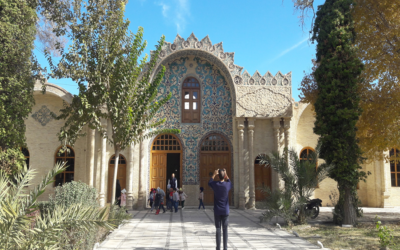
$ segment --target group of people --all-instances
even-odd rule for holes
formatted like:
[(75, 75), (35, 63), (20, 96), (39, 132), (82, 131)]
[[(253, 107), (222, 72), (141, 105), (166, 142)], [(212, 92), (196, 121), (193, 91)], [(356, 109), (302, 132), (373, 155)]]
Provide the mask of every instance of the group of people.
[[(211, 175), (208, 184), (214, 193), (214, 221), (216, 229), (216, 250), (220, 249), (221, 245), (221, 229), (222, 227), (223, 241), (223, 250), (227, 249), (228, 236), (229, 208), (229, 192), (232, 188), (232, 183), (229, 178), (225, 169), (218, 169)], [(152, 212), (155, 207), (157, 210), (156, 214), (159, 214), (161, 208), (162, 209), (164, 214), (167, 210), (163, 207), (165, 199), (167, 203), (167, 209), (173, 212), (173, 207), (175, 210), (175, 214), (178, 210), (178, 205), (180, 201), (183, 211), (187, 196), (182, 189), (178, 189), (177, 181), (173, 173), (172, 178), (168, 181), (167, 188), (167, 197), (164, 199), (166, 195), (164, 191), (159, 187), (156, 189), (151, 189), (149, 200)], [(200, 186), (199, 201), (199, 210), (201, 206), (205, 209), (203, 201), (204, 199), (204, 188)], [(214, 181), (215, 176), (218, 176), (218, 180)]]
[(164, 214), (166, 211), (164, 205), (164, 201), (166, 201), (167, 209), (173, 212), (173, 209), (175, 209), (175, 213), (178, 212), (178, 207), (180, 202), (182, 209), (186, 208), (184, 206), (187, 195), (183, 192), (182, 188), (178, 189), (178, 184), (174, 174), (171, 175), (172, 179), (168, 180), (167, 191), (167, 195), (159, 186), (157, 189), (153, 188), (150, 191), (149, 199), (148, 199), (150, 207), (152, 212), (155, 207), (157, 209), (156, 214), (160, 214), (159, 213), (162, 208)]

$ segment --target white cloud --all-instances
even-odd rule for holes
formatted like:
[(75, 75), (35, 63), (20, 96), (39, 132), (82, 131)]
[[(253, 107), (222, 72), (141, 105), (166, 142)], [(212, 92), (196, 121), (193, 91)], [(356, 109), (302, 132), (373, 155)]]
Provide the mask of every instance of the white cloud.
[(181, 33), (185, 30), (187, 22), (188, 17), (189, 18), (190, 14), (190, 10), (189, 1), (187, 0), (164, 0), (158, 3), (158, 5), (161, 6), (161, 9), (163, 17), (168, 21), (172, 21), (173, 23), (176, 27), (177, 31), (177, 33)]
[(306, 38), (302, 40), (296, 44), (287, 49), (283, 51), (276, 57), (270, 61), (270, 63), (280, 58), (286, 54), (290, 52), (295, 49), (301, 45), (305, 42), (309, 40), (309, 38)]
[(162, 7), (162, 14), (166, 19), (168, 16), (168, 10), (170, 9), (170, 5), (169, 7), (168, 5), (164, 3), (163, 3), (158, 4)]

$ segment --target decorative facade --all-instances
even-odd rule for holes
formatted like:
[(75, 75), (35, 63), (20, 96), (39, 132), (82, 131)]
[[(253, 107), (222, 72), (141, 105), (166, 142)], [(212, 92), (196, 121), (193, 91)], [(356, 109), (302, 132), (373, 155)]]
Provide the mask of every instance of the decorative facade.
[[(313, 132), (315, 117), (310, 105), (293, 102), (291, 73), (283, 74), (279, 72), (274, 75), (268, 71), (262, 75), (257, 71), (252, 75), (234, 62), (234, 53), (224, 51), (222, 43), (213, 44), (208, 36), (199, 40), (192, 34), (187, 39), (177, 36), (173, 43), (165, 42), (157, 62), (155, 74), (164, 65), (166, 69), (162, 82), (158, 89), (158, 100), (171, 92), (171, 98), (154, 117), (155, 121), (166, 119), (161, 128), (181, 129), (181, 134), (148, 139), (121, 152), (125, 162), (118, 175), (127, 191), (128, 199), (128, 206), (138, 208), (146, 207), (148, 193), (150, 188), (159, 186), (165, 190), (170, 173), (175, 173), (179, 178), (179, 186), (188, 194), (187, 205), (197, 205), (197, 195), (200, 186), (206, 187), (211, 169), (226, 168), (234, 185), (231, 195), (231, 205), (242, 209), (255, 207), (256, 201), (260, 199), (256, 189), (259, 185), (266, 185), (273, 189), (278, 188), (281, 184), (277, 175), (272, 171), (264, 171), (257, 161), (258, 154), (280, 151), (285, 147), (295, 148), (300, 153), (315, 148), (318, 138)], [(65, 103), (71, 103), (72, 95), (54, 84), (47, 84), (47, 91), (44, 96), (39, 85), (35, 89), (36, 104), (33, 108), (33, 115), (26, 120), (30, 167), (38, 169), (41, 174), (46, 173), (55, 163), (59, 146), (57, 135), (63, 121), (52, 120), (52, 113), (57, 113)], [(87, 128), (87, 137), (79, 139), (72, 149), (74, 153), (74, 165), (60, 182), (67, 181), (71, 179), (83, 181), (98, 189), (100, 205), (105, 205), (109, 199), (110, 182), (109, 175), (113, 154), (113, 150), (97, 132)], [(364, 206), (386, 207), (399, 204), (400, 188), (392, 186), (390, 164), (382, 161), (368, 164), (363, 167), (372, 174), (365, 183), (360, 183), (359, 194)], [(316, 190), (314, 196), (322, 199), (324, 205), (330, 205), (329, 195), (338, 188), (332, 179), (325, 179)], [(46, 191), (49, 195), (55, 191), (50, 187)], [(103, 127), (109, 127), (106, 120)], [(209, 196), (207, 202), (213, 202)], [(183, 113), (189, 117), (183, 118)]]

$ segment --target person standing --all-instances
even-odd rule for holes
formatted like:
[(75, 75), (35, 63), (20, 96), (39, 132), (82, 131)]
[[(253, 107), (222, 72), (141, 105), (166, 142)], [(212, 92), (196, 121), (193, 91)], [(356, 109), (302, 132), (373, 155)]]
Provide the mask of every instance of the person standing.
[(178, 193), (176, 188), (174, 188), (173, 191), (173, 202), (175, 210), (175, 213), (179, 212), (178, 211), (179, 195), (179, 193)]
[[(232, 188), (232, 184), (230, 181), (225, 169), (219, 169), (215, 170), (208, 183), (214, 192), (214, 215), (216, 231), (216, 249), (219, 250), (221, 245), (221, 225), (223, 229), (223, 249), (227, 250), (228, 233), (229, 201), (229, 192)], [(218, 175), (219, 181), (214, 181), (214, 177)]]
[(202, 187), (200, 187), (199, 200), (199, 205), (198, 209), (199, 211), (202, 205), (203, 207), (204, 211), (205, 210), (204, 203), (203, 204), (204, 196), (204, 188)]
[(184, 204), (187, 197), (187, 195), (183, 192), (182, 187), (179, 192), (180, 199), (182, 208), (183, 211), (184, 208)]
[(157, 192), (160, 196), (160, 205), (159, 203), (158, 212), (161, 209), (163, 209), (163, 213), (167, 212), (166, 211), (163, 205), (164, 203), (165, 192), (160, 188), (158, 186), (157, 191)]
[(169, 179), (170, 188), (174, 189), (174, 188), (178, 189), (178, 185), (177, 180), (175, 177), (175, 174), (173, 173), (172, 173), (170, 181)]
[(120, 182), (117, 178), (116, 185), (116, 191), (115, 195), (116, 205), (119, 205), (117, 206), (121, 207), (121, 187)]
[(170, 198), (170, 189), (171, 191), (170, 185), (168, 180), (168, 183), (166, 191), (166, 207), (167, 205), (166, 209), (169, 210), (171, 209), (171, 204), (172, 202)]
[(173, 212), (174, 203), (173, 199), (173, 195), (174, 191), (173, 188), (170, 188), (169, 190), (169, 194), (170, 208), (170, 212)]
[(126, 190), (125, 188), (121, 191), (120, 204), (122, 207), (126, 207)]

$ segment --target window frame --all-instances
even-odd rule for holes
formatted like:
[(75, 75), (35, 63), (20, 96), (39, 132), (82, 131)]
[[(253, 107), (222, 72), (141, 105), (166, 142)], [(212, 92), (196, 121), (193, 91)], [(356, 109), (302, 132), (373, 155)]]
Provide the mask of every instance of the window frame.
[[(201, 85), (197, 78), (191, 76), (187, 76), (189, 77), (186, 77), (182, 84), (181, 90), (182, 92), (182, 96), (181, 101), (182, 99), (181, 110), (181, 122), (184, 123), (200, 123), (201, 121)], [(189, 99), (185, 99), (185, 91), (190, 93), (189, 94)], [(191, 83), (199, 85), (197, 86), (185, 86), (185, 84), (189, 84)], [(196, 99), (193, 98), (193, 93), (195, 92), (199, 93), (198, 94)], [(189, 110), (185, 109), (185, 103), (189, 103)], [(185, 119), (185, 115), (188, 115), (186, 114), (190, 114), (191, 118), (189, 119)], [(197, 108), (195, 111), (193, 108), (195, 102), (197, 106)], [(196, 80), (194, 82), (190, 82), (187, 80), (192, 79)]]
[[(68, 171), (67, 169), (61, 173), (59, 174), (63, 175), (63, 180), (60, 186), (61, 186), (68, 182), (66, 182), (66, 174), (72, 174), (74, 180), (75, 174), (75, 166), (76, 168), (75, 160), (76, 154), (74, 150), (71, 146), (67, 145), (65, 146), (73, 152), (73, 156), (67, 156), (67, 150), (65, 150), (64, 154), (63, 152), (64, 156), (58, 156), (58, 154), (62, 146), (58, 147), (55, 154), (55, 164), (57, 164), (58, 160), (63, 159), (65, 159), (65, 161), (68, 159), (73, 159), (74, 161), (73, 171)], [(57, 186), (55, 180), (54, 184), (55, 188)]]
[(200, 148), (200, 152), (205, 153), (224, 153), (231, 152), (231, 148), (228, 140), (225, 136), (215, 133), (211, 133), (213, 134), (210, 134), (201, 141)]
[[(299, 156), (299, 160), (302, 161), (312, 160), (311, 158), (310, 160), (309, 154), (310, 156), (310, 151), (315, 152), (315, 149), (311, 147), (304, 147), (300, 152)], [(301, 157), (304, 150), (307, 150), (307, 157), (306, 159), (302, 158)], [(316, 171), (318, 168), (318, 161), (317, 159), (316, 166)], [(319, 181), (316, 187), (317, 188), (319, 188)]]
[[(391, 183), (391, 187), (400, 187), (400, 181), (398, 177), (399, 174), (400, 176), (400, 169), (397, 168), (400, 168), (400, 149), (395, 147), (394, 147), (389, 150), (389, 162), (390, 173), (391, 177), (390, 176)], [(394, 174), (395, 178), (395, 185), (393, 185), (392, 180), (392, 174)], [(390, 158), (392, 158), (392, 156), (391, 154), (393, 150), (394, 159), (392, 161)], [(392, 163), (394, 166), (394, 171), (392, 171)]]

